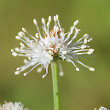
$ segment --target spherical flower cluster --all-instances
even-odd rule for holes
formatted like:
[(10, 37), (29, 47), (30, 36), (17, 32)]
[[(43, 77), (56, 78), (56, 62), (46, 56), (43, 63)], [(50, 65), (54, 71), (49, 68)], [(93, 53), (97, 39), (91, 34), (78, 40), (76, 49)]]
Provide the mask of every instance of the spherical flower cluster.
[(104, 107), (100, 107), (99, 110), (110, 110)]
[[(15, 74), (18, 74), (23, 71), (30, 67), (32, 67), (33, 68), (29, 71), (24, 73), (24, 77), (25, 76), (35, 68), (40, 65), (42, 66), (39, 68), (38, 69), (39, 73), (44, 67), (46, 69), (46, 73), (43, 76), (43, 78), (47, 75), (48, 71), (49, 63), (50, 65), (52, 61), (55, 61), (59, 59), (64, 60), (73, 64), (77, 72), (78, 70), (79, 72), (79, 67), (75, 64), (78, 63), (84, 67), (89, 69), (90, 71), (94, 71), (95, 69), (86, 65), (78, 59), (83, 55), (89, 55), (93, 53), (94, 49), (90, 48), (90, 46), (86, 43), (89, 43), (92, 39), (93, 38), (89, 38), (88, 34), (84, 34), (81, 38), (75, 41), (74, 40), (77, 36), (80, 30), (81, 29), (76, 28), (76, 24), (77, 25), (79, 21), (77, 20), (72, 24), (74, 25), (70, 28), (69, 32), (65, 33), (63, 28), (61, 27), (58, 16), (57, 14), (53, 19), (54, 20), (54, 24), (53, 28), (49, 29), (51, 20), (51, 16), (50, 15), (46, 24), (46, 22), (44, 18), (41, 19), (43, 25), (42, 27), (43, 31), (41, 34), (36, 19), (32, 20), (35, 25), (37, 29), (37, 33), (33, 36), (24, 28), (22, 28), (22, 31), (17, 34), (16, 39), (23, 41), (20, 44), (21, 47), (19, 48), (11, 49), (12, 55), (15, 56), (23, 56), (27, 58), (27, 59), (24, 60), (25, 65), (17, 68)], [(60, 72), (62, 76), (62, 69), (61, 64), (59, 64), (61, 72)]]
[(11, 103), (13, 102), (7, 102), (9, 103), (6, 103), (2, 105), (0, 105), (0, 110), (27, 110), (29, 109), (24, 108), (23, 104), (20, 102)]
[(102, 106), (98, 109), (96, 108), (93, 110), (110, 110)]
[(99, 110), (110, 110), (106, 108), (102, 106), (102, 107), (99, 108)]

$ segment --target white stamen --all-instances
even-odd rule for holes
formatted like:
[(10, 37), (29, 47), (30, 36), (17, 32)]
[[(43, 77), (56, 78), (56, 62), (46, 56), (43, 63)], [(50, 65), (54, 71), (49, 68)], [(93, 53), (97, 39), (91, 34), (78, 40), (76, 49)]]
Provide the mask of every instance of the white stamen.
[(84, 34), (83, 37), (82, 37), (78, 40), (76, 41), (79, 42), (83, 39), (86, 38), (90, 37), (89, 36), (88, 34)]
[(56, 17), (56, 21), (57, 19), (58, 26), (60, 29), (61, 31), (62, 29), (59, 21), (59, 17), (57, 13)]
[(16, 39), (20, 40), (21, 38), (18, 36), (16, 36)]
[(74, 22), (74, 26), (76, 26), (79, 22), (79, 20), (77, 20)]
[(64, 54), (65, 54), (68, 52), (66, 51), (61, 52)]
[(58, 30), (58, 26), (54, 26), (54, 31), (57, 32)]
[(64, 73), (60, 62), (59, 64), (60, 71), (59, 75), (62, 76), (64, 75)]
[(51, 16), (49, 16), (47, 24), (47, 30), (49, 34), (49, 28), (51, 20)]
[(47, 27), (49, 27), (50, 23), (49, 25), (49, 21), (47, 24)]
[(94, 50), (95, 49), (88, 49), (90, 50), (86, 53), (88, 54), (92, 54)]
[(47, 76), (48, 72), (48, 65), (46, 68), (46, 73), (41, 77), (44, 78)]
[(28, 74), (40, 64), (39, 62), (38, 65), (37, 63), (34, 67), (33, 66), (31, 70), (25, 73), (24, 72), (24, 76), (26, 76)]
[(77, 53), (77, 55), (83, 55), (88, 53), (86, 52), (82, 53)]
[(80, 71), (79, 70), (77, 66), (75, 64), (71, 59), (67, 59), (68, 62), (70, 62), (75, 66), (76, 70), (76, 71)]
[(45, 24), (45, 20), (46, 19), (42, 18), (42, 23)]
[(78, 33), (80, 30), (80, 29), (75, 28), (76, 31), (74, 36), (72, 38), (67, 44), (67, 46), (71, 44), (73, 40), (77, 37)]
[(92, 49), (79, 49), (72, 52), (78, 53), (76, 52), (86, 51), (90, 51)]
[(28, 61), (27, 59), (24, 59), (24, 60), (25, 65)]
[(14, 52), (13, 48), (12, 50), (11, 48), (11, 52)]
[(27, 76), (28, 73), (26, 72), (22, 75)]
[(94, 38), (90, 38), (89, 40), (88, 38), (88, 42), (92, 41), (93, 39)]
[(91, 67), (88, 69), (91, 71), (95, 71), (95, 68)]
[(70, 32), (68, 32), (68, 34), (65, 40), (63, 41), (66, 42), (68, 40), (73, 32), (73, 31), (75, 28), (75, 26), (73, 26), (70, 28)]
[(76, 68), (76, 71), (79, 71), (79, 68)]
[(88, 34), (84, 34), (84, 38), (88, 38), (90, 36)]
[(24, 34), (22, 31), (17, 34), (21, 37), (25, 36), (25, 32)]
[(33, 19), (33, 22), (36, 26), (37, 24), (37, 20), (35, 19)]
[(15, 48), (15, 51), (19, 52), (21, 50), (19, 48)]
[(20, 46), (23, 48), (26, 46), (22, 43), (20, 43)]
[(30, 57), (27, 58), (30, 60), (32, 60), (32, 58)]
[(21, 68), (22, 67), (17, 67), (16, 69), (18, 72)]
[(95, 71), (95, 68), (91, 67), (88, 66), (81, 62), (82, 61), (77, 60), (78, 63), (87, 68), (91, 71)]
[(36, 33), (35, 36), (37, 38), (39, 38), (38, 33)]
[(84, 42), (85, 45), (88, 41), (85, 37)]
[(42, 37), (40, 33), (39, 28), (37, 24), (37, 20), (35, 19), (33, 19), (33, 21), (37, 29), (40, 39), (42, 39)]
[(58, 21), (58, 15), (56, 15), (56, 21)]
[(16, 70), (15, 75), (17, 75), (21, 72), (17, 71)]
[(54, 16), (54, 20), (56, 23), (56, 16)]
[(86, 45), (81, 45), (80, 49), (81, 48), (82, 49), (86, 48)]
[(64, 35), (63, 31), (62, 33), (61, 31), (60, 36), (63, 37)]
[(17, 56), (17, 53), (15, 52), (12, 53), (13, 56)]
[(23, 27), (22, 26), (22, 31), (25, 32), (27, 32), (27, 30)]
[(49, 16), (48, 21), (51, 22), (51, 16)]

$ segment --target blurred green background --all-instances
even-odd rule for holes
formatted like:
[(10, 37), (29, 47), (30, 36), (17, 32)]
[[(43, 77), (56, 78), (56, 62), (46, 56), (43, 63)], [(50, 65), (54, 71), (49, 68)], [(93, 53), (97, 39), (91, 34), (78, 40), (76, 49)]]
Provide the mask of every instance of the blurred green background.
[[(47, 19), (49, 15), (53, 16), (59, 13), (60, 20), (62, 27), (64, 27), (67, 32), (77, 18), (80, 22), (77, 27), (81, 28), (81, 34), (88, 33), (93, 39), (91, 45), (95, 50), (95, 57), (92, 58), (97, 61), (92, 65), (96, 68), (95, 72), (84, 71), (76, 72), (72, 64), (66, 62), (62, 62), (64, 73), (65, 73), (63, 77), (59, 77), (60, 101), (60, 110), (93, 110), (96, 106), (97, 108), (102, 105), (110, 109), (110, 49), (110, 19), (110, 0), (53, 0), (0, 0), (0, 102), (7, 101), (19, 101), (23, 102), (25, 106), (30, 108), (32, 110), (53, 110), (52, 84), (51, 77), (51, 70), (48, 75), (45, 79), (40, 78), (45, 71), (41, 73), (37, 73), (35, 70), (25, 77), (23, 77), (22, 72), (19, 76), (14, 75), (15, 68), (23, 64), (23, 59), (18, 57), (16, 58), (11, 55), (10, 49), (19, 46), (19, 41), (15, 40), (15, 35), (20, 31), (23, 26), (31, 33), (35, 33), (35, 28), (32, 21), (36, 17), (41, 27), (40, 20), (43, 16)], [(93, 63), (90, 63), (94, 61), (87, 61), (91, 64)]]

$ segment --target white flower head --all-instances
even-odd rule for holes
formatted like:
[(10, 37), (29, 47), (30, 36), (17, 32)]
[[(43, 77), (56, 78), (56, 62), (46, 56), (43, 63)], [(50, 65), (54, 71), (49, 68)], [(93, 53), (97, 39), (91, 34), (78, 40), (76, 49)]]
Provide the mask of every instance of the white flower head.
[(102, 106), (102, 107), (99, 108), (99, 110), (110, 110), (106, 108)]
[(29, 110), (23, 107), (25, 106), (20, 102), (11, 103), (13, 102), (11, 102), (7, 102), (9, 103), (6, 103), (0, 106), (0, 110)]
[(102, 106), (98, 109), (96, 108), (93, 110), (110, 110)]
[[(40, 65), (41, 65), (41, 68), (37, 71), (41, 71), (42, 68), (46, 68), (46, 74), (43, 75), (43, 78), (47, 75), (48, 71), (49, 63), (50, 65), (52, 61), (55, 61), (59, 59), (65, 60), (72, 63), (76, 69), (76, 71), (79, 71), (79, 67), (75, 64), (78, 63), (91, 71), (94, 71), (95, 69), (86, 65), (79, 60), (80, 56), (85, 55), (89, 55), (93, 53), (94, 51), (94, 49), (90, 48), (90, 46), (86, 44), (92, 40), (92, 38), (89, 38), (88, 34), (84, 34), (79, 40), (75, 41), (74, 40), (77, 36), (80, 30), (75, 26), (77, 25), (79, 21), (77, 20), (72, 24), (74, 25), (70, 28), (69, 32), (65, 33), (63, 28), (61, 26), (59, 20), (58, 15), (57, 15), (53, 17), (54, 23), (54, 25), (52, 29), (50, 29), (51, 16), (50, 15), (46, 24), (46, 22), (44, 18), (41, 19), (43, 25), (42, 27), (43, 31), (41, 34), (36, 20), (35, 18), (33, 21), (37, 29), (37, 33), (33, 36), (24, 28), (22, 28), (22, 31), (17, 34), (16, 39), (21, 40), (20, 46), (22, 46), (19, 48), (11, 49), (12, 55), (15, 56), (23, 56), (27, 58), (24, 61), (25, 65), (17, 68), (15, 74), (18, 74), (23, 71), (30, 67), (32, 67), (33, 68), (29, 71), (24, 73), (24, 77), (25, 76), (35, 68)], [(60, 71), (61, 69), (60, 75), (62, 76), (63, 74), (61, 64), (60, 67)]]

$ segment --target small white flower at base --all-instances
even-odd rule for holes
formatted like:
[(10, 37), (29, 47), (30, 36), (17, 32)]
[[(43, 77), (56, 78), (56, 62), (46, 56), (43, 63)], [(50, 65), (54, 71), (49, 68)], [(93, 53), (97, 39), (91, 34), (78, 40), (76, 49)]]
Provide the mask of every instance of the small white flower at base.
[(13, 102), (10, 102), (6, 103), (2, 105), (0, 105), (0, 110), (28, 110), (30, 109), (24, 108), (24, 105), (20, 102), (19, 102), (11, 103)]
[[(46, 73), (42, 76), (43, 78), (47, 75), (48, 71), (49, 63), (50, 65), (52, 61), (60, 59), (60, 60), (64, 60), (73, 64), (77, 72), (78, 70), (79, 72), (79, 67), (77, 67), (76, 63), (78, 63), (91, 71), (94, 71), (95, 69), (86, 65), (82, 62), (80, 61), (80, 57), (85, 55), (89, 55), (93, 53), (94, 51), (94, 49), (90, 48), (90, 47), (87, 43), (91, 41), (92, 39), (93, 38), (89, 38), (88, 34), (84, 34), (81, 38), (76, 41), (73, 40), (78, 36), (80, 29), (76, 28), (76, 24), (77, 25), (79, 21), (77, 19), (73, 24), (73, 25), (67, 33), (64, 33), (64, 29), (62, 28), (60, 24), (58, 15), (57, 15), (53, 17), (54, 23), (54, 24), (53, 28), (50, 29), (51, 16), (50, 15), (46, 24), (46, 22), (44, 18), (41, 19), (42, 25), (43, 23), (42, 30), (43, 28), (42, 33), (44, 34), (41, 34), (39, 29), (38, 24), (36, 19), (33, 20), (34, 25), (35, 24), (37, 31), (36, 33), (35, 31), (35, 36), (33, 36), (24, 28), (22, 28), (22, 31), (17, 34), (16, 39), (23, 41), (20, 44), (20, 48), (11, 49), (12, 55), (15, 56), (22, 56), (27, 58), (28, 60), (25, 59), (24, 61), (25, 65), (18, 68), (16, 70), (15, 74), (19, 74), (20, 72), (24, 71), (28, 68), (32, 67), (33, 68), (29, 71), (24, 73), (24, 77), (25, 76), (29, 73), (35, 68), (40, 65), (44, 68), (46, 69)], [(61, 69), (60, 73), (62, 73), (61, 76), (63, 75), (63, 72), (61, 68), (60, 71)], [(39, 72), (42, 70), (38, 69), (38, 73)]]
[(96, 110), (110, 110), (102, 106), (98, 109), (96, 108), (93, 109)]
[(104, 107), (100, 107), (99, 110), (110, 110)]

